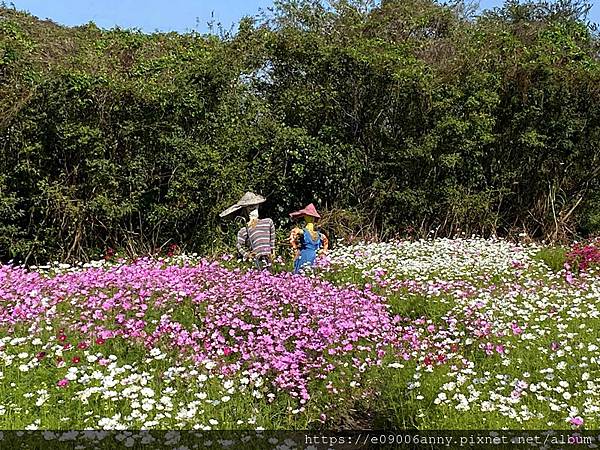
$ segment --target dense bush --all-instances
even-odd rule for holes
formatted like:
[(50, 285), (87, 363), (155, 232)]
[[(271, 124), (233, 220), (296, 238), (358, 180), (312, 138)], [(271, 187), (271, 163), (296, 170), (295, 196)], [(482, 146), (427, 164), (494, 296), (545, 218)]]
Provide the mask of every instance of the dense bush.
[(320, 208), (368, 219), (380, 237), (414, 231), (448, 236), (456, 233), (505, 234), (526, 231), (529, 235), (557, 240), (600, 232), (600, 65), (598, 36), (585, 22), (585, 6), (576, 0), (556, 4), (507, 2), (502, 8), (473, 17), (463, 5), (447, 7), (428, 0), (366, 2), (277, 1), (269, 17), (242, 20), (235, 35), (151, 34), (120, 30), (100, 30), (92, 24), (74, 28), (61, 27), (5, 7), (0, 12), (0, 259), (44, 261), (50, 258), (84, 259), (110, 246), (140, 253), (176, 242), (185, 249), (211, 250), (231, 241), (232, 223), (219, 221), (217, 214), (249, 188), (269, 197), (263, 211), (275, 219), (282, 230), (289, 226), (287, 212), (313, 200)]

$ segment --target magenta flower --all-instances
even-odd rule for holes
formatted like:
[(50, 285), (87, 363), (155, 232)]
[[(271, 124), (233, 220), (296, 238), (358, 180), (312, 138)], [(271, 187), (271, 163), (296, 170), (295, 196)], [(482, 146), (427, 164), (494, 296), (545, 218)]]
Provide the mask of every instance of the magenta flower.
[[(67, 302), (68, 315), (57, 317), (66, 323), (56, 336), (63, 345), (68, 343), (67, 335), (77, 337), (72, 345), (82, 350), (91, 342), (101, 346), (109, 339), (122, 340), (131, 345), (141, 345), (148, 349), (168, 348), (173, 357), (189, 360), (199, 365), (209, 361), (216, 363), (215, 372), (230, 375), (244, 371), (268, 377), (274, 390), (286, 390), (301, 402), (310, 400), (309, 385), (343, 368), (349, 356), (353, 367), (363, 372), (370, 366), (380, 365), (391, 347), (397, 348), (397, 358), (408, 358), (422, 344), (417, 330), (409, 330), (410, 320), (398, 317), (394, 325), (385, 299), (370, 291), (365, 291), (352, 286), (338, 287), (326, 281), (284, 273), (276, 275), (254, 271), (230, 270), (213, 261), (204, 260), (192, 265), (165, 265), (163, 261), (141, 258), (134, 263), (105, 268), (91, 268), (47, 277), (19, 268), (0, 266), (0, 325), (13, 326), (17, 324), (32, 326), (56, 318), (56, 305)], [(181, 323), (170, 314), (184, 301), (190, 301), (202, 311), (194, 320)], [(108, 366), (110, 359), (100, 358), (98, 364)], [(78, 357), (68, 357), (72, 364), (80, 363)], [(433, 356), (443, 351), (441, 347), (432, 351)], [(65, 360), (58, 360), (57, 365), (64, 366)], [(32, 290), (41, 294), (31, 297)]]
[(575, 417), (569, 418), (568, 420), (570, 424), (576, 427), (578, 427), (582, 426), (584, 422), (583, 418), (577, 416)]
[(512, 322), (511, 327), (512, 331), (514, 335), (518, 335), (522, 333), (522, 328), (518, 326), (519, 325), (515, 322)]

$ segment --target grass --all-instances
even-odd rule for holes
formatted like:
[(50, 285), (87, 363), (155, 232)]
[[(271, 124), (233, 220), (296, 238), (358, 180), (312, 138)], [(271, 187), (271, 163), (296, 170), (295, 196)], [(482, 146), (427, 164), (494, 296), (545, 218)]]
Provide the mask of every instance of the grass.
[(541, 262), (553, 271), (557, 272), (564, 269), (564, 265), (566, 261), (566, 256), (569, 250), (568, 248), (561, 246), (554, 246), (552, 247), (544, 247), (539, 250), (533, 257), (534, 260)]

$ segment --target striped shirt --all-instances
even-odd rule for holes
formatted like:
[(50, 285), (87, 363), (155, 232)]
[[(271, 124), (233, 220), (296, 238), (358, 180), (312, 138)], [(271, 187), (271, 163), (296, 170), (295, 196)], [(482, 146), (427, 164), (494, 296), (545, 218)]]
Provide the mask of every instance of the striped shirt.
[(237, 249), (245, 258), (250, 251), (253, 251), (257, 257), (271, 254), (275, 247), (275, 227), (273, 221), (269, 218), (259, 219), (255, 227), (247, 226), (240, 229), (237, 236)]

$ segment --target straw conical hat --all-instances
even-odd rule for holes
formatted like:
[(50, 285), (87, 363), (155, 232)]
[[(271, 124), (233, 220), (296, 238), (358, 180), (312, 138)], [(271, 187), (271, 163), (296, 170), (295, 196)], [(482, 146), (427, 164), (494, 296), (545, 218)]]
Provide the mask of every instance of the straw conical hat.
[(224, 217), (246, 206), (257, 205), (266, 201), (265, 197), (258, 195), (251, 192), (246, 192), (237, 203), (228, 208), (219, 214), (220, 217)]

